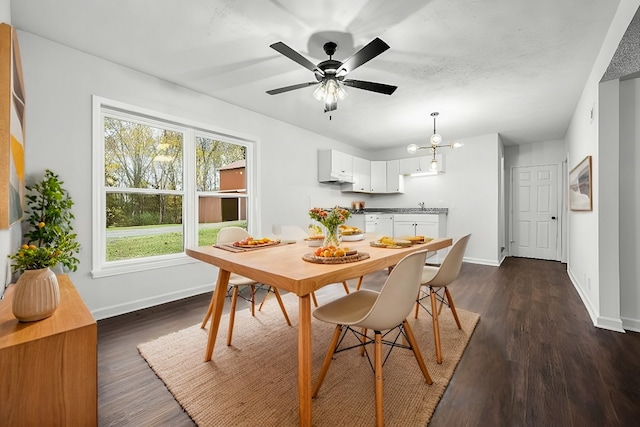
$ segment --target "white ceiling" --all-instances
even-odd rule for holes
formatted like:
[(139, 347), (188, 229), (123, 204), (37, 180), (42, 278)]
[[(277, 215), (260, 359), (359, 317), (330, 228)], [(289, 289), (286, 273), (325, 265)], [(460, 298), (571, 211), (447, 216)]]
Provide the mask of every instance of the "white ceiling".
[[(429, 113), (438, 110), (437, 128), (446, 142), (491, 133), (500, 133), (508, 145), (562, 139), (619, 1), (613, 0), (406, 0), (321, 0), (311, 1), (277, 0), (19, 0), (11, 2), (12, 24), (18, 28), (211, 96), (364, 149), (377, 150), (426, 141), (434, 126)], [(330, 120), (321, 103), (312, 97), (314, 86), (276, 95), (265, 94), (267, 90), (314, 80), (311, 72), (268, 47), (274, 42), (282, 41), (315, 63), (327, 58), (321, 48), (323, 42), (318, 33), (333, 31), (339, 47), (333, 59), (343, 60), (378, 36), (392, 48), (349, 74), (349, 78), (378, 82), (399, 86), (391, 96), (350, 88)]]

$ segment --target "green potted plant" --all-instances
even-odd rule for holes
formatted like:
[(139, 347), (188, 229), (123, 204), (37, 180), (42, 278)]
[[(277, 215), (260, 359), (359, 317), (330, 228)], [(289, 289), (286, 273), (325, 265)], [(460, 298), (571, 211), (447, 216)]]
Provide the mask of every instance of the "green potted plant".
[(79, 261), (74, 255), (79, 252), (80, 246), (76, 239), (77, 235), (73, 232), (72, 221), (74, 217), (71, 211), (73, 202), (68, 193), (62, 186), (64, 182), (59, 179), (58, 175), (47, 169), (45, 172), (43, 180), (31, 186), (26, 187), (27, 216), (26, 221), (29, 226), (24, 236), (27, 244), (41, 248), (45, 247), (51, 249), (50, 253), (56, 253), (55, 259), (68, 270), (76, 272)]
[(51, 170), (46, 170), (43, 180), (35, 185), (26, 187), (28, 192), (26, 196), (28, 215), (25, 222), (29, 225), (24, 235), (26, 243), (14, 254), (10, 255), (13, 272), (22, 272), (16, 284), (12, 306), (15, 317), (24, 322), (40, 320), (52, 315), (59, 304), (59, 289), (56, 276), (51, 267), (61, 266), (67, 270), (76, 271), (79, 261), (75, 256), (80, 247), (73, 230), (71, 222), (74, 217), (70, 210), (73, 202), (66, 191), (62, 187), (63, 182)]

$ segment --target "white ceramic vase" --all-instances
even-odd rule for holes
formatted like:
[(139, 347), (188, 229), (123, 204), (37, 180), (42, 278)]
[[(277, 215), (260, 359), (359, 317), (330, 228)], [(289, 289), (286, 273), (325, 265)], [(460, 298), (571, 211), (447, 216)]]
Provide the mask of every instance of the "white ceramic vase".
[(21, 322), (30, 322), (40, 320), (48, 317), (52, 315), (58, 307), (60, 300), (60, 293), (57, 278), (54, 272), (49, 268), (43, 268), (41, 269), (24, 271), (17, 280), (13, 298), (12, 308), (14, 316)]

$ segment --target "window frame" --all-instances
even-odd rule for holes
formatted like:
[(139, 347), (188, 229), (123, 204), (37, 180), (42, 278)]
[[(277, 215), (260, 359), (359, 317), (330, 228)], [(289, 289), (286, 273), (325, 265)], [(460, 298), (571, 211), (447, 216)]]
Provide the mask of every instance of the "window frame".
[[(204, 136), (224, 142), (244, 146), (246, 150), (245, 163), (246, 179), (247, 223), (251, 233), (257, 226), (259, 213), (256, 202), (259, 198), (257, 181), (258, 171), (257, 158), (259, 143), (257, 138), (234, 131), (226, 130), (168, 114), (154, 111), (98, 96), (93, 94), (92, 99), (93, 132), (92, 139), (93, 152), (92, 165), (92, 276), (96, 278), (174, 266), (197, 262), (184, 252), (125, 260), (106, 261), (106, 192), (126, 192), (181, 195), (183, 199), (182, 208), (183, 248), (198, 246), (198, 196), (201, 192), (196, 191), (195, 174), (196, 163), (195, 152), (195, 135)], [(104, 173), (104, 119), (105, 115), (119, 119), (169, 129), (183, 134), (183, 150), (182, 154), (183, 170), (182, 190), (152, 190), (123, 188), (119, 189), (108, 188), (105, 184)], [(218, 192), (206, 192), (213, 195)]]

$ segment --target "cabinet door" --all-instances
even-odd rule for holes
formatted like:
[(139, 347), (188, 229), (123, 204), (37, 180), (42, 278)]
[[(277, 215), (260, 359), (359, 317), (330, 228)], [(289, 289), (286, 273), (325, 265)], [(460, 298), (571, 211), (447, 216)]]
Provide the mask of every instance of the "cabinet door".
[(412, 236), (416, 235), (415, 233), (416, 227), (414, 222), (394, 221), (393, 226), (393, 231), (394, 237), (399, 238), (406, 236)]
[(344, 153), (336, 151), (334, 152), (337, 153), (337, 163), (339, 167), (340, 174), (347, 180), (351, 180), (353, 176), (354, 168), (353, 162), (355, 158), (349, 154)]
[(349, 154), (341, 152), (335, 150), (331, 150), (331, 171), (333, 176), (338, 176), (341, 181), (349, 182), (353, 182), (353, 157)]
[(392, 160), (386, 162), (386, 189), (387, 193), (400, 193), (404, 191), (403, 184), (403, 178), (400, 174), (399, 160)]
[(399, 166), (400, 174), (405, 175), (410, 175), (416, 173), (424, 172), (428, 171), (429, 166), (431, 160), (429, 156), (415, 156), (417, 157), (404, 158), (399, 160)]
[(386, 183), (387, 179), (386, 174), (387, 169), (386, 166), (387, 161), (370, 161), (370, 174), (371, 180), (370, 191), (373, 193), (387, 193)]
[(353, 182), (353, 160), (351, 155), (334, 150), (329, 149), (325, 150), (318, 150), (318, 180), (321, 182)]
[(416, 235), (434, 238), (437, 237), (443, 237), (439, 235), (439, 228), (437, 222), (419, 222), (416, 226)]
[(350, 191), (359, 192), (369, 192), (370, 188), (370, 161), (368, 160), (356, 157), (353, 157), (353, 183), (351, 186)]

